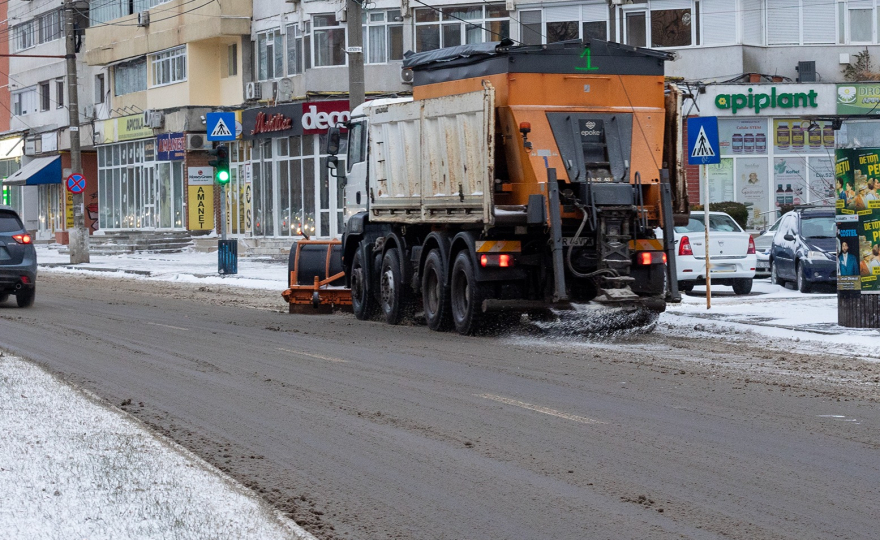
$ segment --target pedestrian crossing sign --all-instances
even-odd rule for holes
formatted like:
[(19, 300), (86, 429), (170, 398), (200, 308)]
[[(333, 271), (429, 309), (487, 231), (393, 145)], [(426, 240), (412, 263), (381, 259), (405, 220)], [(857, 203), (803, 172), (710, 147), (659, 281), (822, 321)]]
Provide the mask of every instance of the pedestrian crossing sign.
[(720, 154), (717, 117), (697, 117), (693, 118), (689, 118), (687, 127), (688, 133), (688, 165), (694, 165), (715, 164), (720, 163)]
[(207, 141), (236, 141), (236, 136), (235, 130), (236, 128), (235, 112), (215, 112), (206, 114), (206, 119)]

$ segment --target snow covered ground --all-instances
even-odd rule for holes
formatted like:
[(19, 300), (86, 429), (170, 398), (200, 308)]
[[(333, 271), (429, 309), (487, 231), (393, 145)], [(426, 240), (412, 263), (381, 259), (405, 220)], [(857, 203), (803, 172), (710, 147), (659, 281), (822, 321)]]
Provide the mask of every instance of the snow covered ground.
[[(130, 416), (54, 379), (39, 368), (7, 355), (0, 358), (0, 465), (0, 493), (5, 494), (0, 509), (0, 531), (10, 538), (267, 538), (312, 538), (305, 531), (264, 505), (255, 495), (174, 443), (153, 435)], [(880, 331), (841, 328), (837, 325), (836, 294), (805, 294), (758, 280), (749, 296), (735, 296), (729, 287), (713, 287), (712, 309), (706, 309), (705, 288), (699, 287), (661, 316), (655, 332), (667, 335), (724, 337), (734, 343), (738, 340), (765, 343), (768, 348), (822, 354), (844, 354), (876, 360), (880, 349)], [(216, 253), (138, 254), (111, 256), (92, 255), (90, 264), (71, 266), (67, 255), (50, 246), (37, 246), (40, 273), (56, 272), (99, 273), (130, 279), (227, 285), (280, 292), (287, 286), (287, 263), (266, 258), (240, 258), (237, 275), (219, 276)]]
[(314, 538), (250, 492), (180, 446), (154, 435), (125, 413), (59, 381), (41, 369), (7, 354), (0, 356), (0, 478), (0, 537), (14, 539), (158, 539), (249, 538), (274, 539)]

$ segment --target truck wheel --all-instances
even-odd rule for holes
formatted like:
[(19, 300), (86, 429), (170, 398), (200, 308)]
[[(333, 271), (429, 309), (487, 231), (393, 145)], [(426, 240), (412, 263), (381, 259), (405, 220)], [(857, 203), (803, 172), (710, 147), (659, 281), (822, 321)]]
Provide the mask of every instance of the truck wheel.
[(470, 256), (466, 251), (462, 251), (457, 254), (452, 270), (450, 295), (452, 318), (456, 329), (460, 334), (469, 335), (476, 333), (480, 328), (482, 316), (482, 304), (486, 288), (477, 282)]
[(400, 260), (397, 249), (393, 248), (387, 251), (383, 257), (379, 280), (380, 300), (380, 305), (384, 314), (385, 319), (388, 324), (395, 325), (399, 323), (401, 319), (401, 310), (403, 287), (400, 264)]
[(365, 268), (362, 249), (358, 248), (355, 252), (351, 269), (351, 285), (352, 307), (354, 313), (357, 319), (362, 320), (368, 320), (372, 317), (376, 310), (376, 306)]
[(746, 295), (750, 293), (752, 289), (753, 280), (749, 278), (737, 278), (739, 279), (734, 279), (732, 284), (733, 290), (736, 295)]
[(440, 331), (448, 330), (452, 325), (450, 310), (450, 299), (446, 277), (447, 273), (439, 251), (435, 249), (428, 254), (422, 274), (422, 288), (424, 311), (425, 318), (428, 326), (431, 330)]

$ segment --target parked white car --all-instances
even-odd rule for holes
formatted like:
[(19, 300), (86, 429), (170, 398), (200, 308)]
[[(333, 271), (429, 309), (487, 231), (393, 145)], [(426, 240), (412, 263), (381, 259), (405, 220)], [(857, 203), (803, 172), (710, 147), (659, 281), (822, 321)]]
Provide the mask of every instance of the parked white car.
[(763, 233), (754, 239), (757, 258), (756, 273), (755, 277), (770, 277), (770, 266), (769, 257), (773, 239), (781, 221), (781, 217), (768, 229)]
[[(709, 231), (711, 280), (712, 284), (732, 286), (736, 295), (750, 294), (756, 270), (756, 254), (755, 245), (750, 234), (744, 231), (728, 214), (721, 212), (709, 212)], [(693, 289), (695, 285), (704, 285), (706, 281), (706, 261), (704, 212), (692, 212), (687, 226), (674, 227), (676, 254), (675, 261), (679, 290), (687, 292)]]

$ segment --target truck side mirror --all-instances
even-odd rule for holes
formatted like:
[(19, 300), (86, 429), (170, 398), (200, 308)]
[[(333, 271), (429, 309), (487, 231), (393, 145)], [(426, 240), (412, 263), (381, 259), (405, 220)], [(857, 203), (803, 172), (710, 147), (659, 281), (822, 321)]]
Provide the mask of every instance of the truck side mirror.
[(330, 175), (340, 180), (344, 186), (345, 182), (345, 175), (344, 171), (339, 171), (339, 158), (335, 155), (331, 155), (327, 157), (327, 166)]
[(339, 153), (341, 137), (340, 127), (333, 127), (329, 128), (326, 140), (326, 146), (324, 150), (324, 153), (334, 156)]

